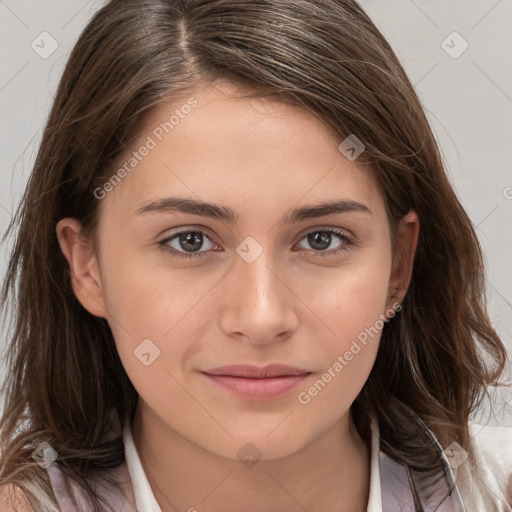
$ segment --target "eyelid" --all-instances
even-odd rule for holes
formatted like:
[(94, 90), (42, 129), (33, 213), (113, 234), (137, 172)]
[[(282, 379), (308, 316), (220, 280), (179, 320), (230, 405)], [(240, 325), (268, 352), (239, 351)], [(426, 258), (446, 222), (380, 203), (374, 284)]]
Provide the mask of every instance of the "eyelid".
[(323, 225), (318, 226), (314, 226), (307, 228), (299, 234), (299, 241), (310, 233), (320, 231), (335, 231), (343, 234), (347, 236), (347, 238), (353, 239), (355, 236), (351, 231), (345, 228), (335, 226)]
[[(205, 226), (201, 225), (187, 225), (175, 228), (168, 229), (162, 232), (163, 239), (167, 239), (175, 235), (188, 231), (198, 231), (208, 235), (211, 241), (212, 241), (219, 245), (221, 244), (216, 239), (216, 235), (213, 235), (211, 230)], [(341, 232), (350, 238), (355, 238), (355, 235), (348, 229), (335, 226), (323, 225), (318, 226), (312, 226), (303, 230), (298, 236), (298, 241), (303, 240), (301, 239), (312, 232), (327, 230), (325, 231), (333, 230)]]
[(161, 234), (162, 238), (161, 241), (166, 240), (170, 238), (183, 232), (200, 232), (207, 235), (212, 242), (218, 243), (216, 240), (216, 236), (212, 234), (211, 230), (205, 226), (199, 225), (186, 225), (178, 228), (173, 228), (165, 230)]

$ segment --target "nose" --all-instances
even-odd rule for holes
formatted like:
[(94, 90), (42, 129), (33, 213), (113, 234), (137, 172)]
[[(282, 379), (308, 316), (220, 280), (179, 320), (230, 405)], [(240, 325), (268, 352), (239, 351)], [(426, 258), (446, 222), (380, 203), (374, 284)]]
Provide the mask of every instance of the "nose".
[(223, 300), (220, 325), (224, 333), (245, 342), (256, 344), (266, 344), (275, 341), (287, 339), (296, 331), (298, 325), (297, 304), (300, 303), (293, 291), (293, 287), (286, 283), (286, 276), (276, 268), (275, 261), (271, 258), (270, 251), (264, 252), (252, 263), (245, 262), (242, 258), (238, 258), (224, 285), (222, 292)]

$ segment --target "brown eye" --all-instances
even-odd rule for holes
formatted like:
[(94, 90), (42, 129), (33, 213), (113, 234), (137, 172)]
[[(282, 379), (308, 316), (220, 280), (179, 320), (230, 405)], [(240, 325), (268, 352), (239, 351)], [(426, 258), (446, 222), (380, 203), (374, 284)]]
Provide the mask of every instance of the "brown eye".
[(205, 251), (198, 252), (203, 246), (206, 240), (210, 241), (215, 246), (216, 246), (204, 232), (197, 230), (185, 230), (187, 231), (182, 231), (164, 239), (159, 244), (163, 249), (172, 254), (175, 254), (182, 257), (201, 257)]
[[(323, 256), (330, 256), (335, 255), (342, 251), (348, 250), (353, 243), (353, 239), (344, 232), (333, 229), (318, 229), (307, 234), (302, 240), (306, 239), (308, 243), (313, 249), (313, 251)], [(342, 241), (333, 250), (326, 251), (336, 238)]]

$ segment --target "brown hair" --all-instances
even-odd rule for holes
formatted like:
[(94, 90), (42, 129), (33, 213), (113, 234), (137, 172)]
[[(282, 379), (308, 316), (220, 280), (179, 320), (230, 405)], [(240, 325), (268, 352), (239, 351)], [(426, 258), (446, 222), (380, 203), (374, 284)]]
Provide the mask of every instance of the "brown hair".
[(141, 118), (162, 101), (173, 101), (218, 78), (249, 86), (252, 95), (273, 95), (308, 109), (326, 123), (341, 140), (353, 133), (367, 146), (358, 161), (371, 167), (384, 196), (393, 240), (397, 223), (412, 208), (419, 215), (420, 231), (412, 278), (399, 315), (385, 325), (375, 366), (352, 408), (361, 427), (366, 411), (375, 410), (381, 433), (381, 448), (397, 461), (412, 467), (432, 468), (438, 464), (438, 455), (425, 445), (421, 451), (398, 426), (406, 413), (400, 402), (420, 417), (444, 446), (455, 440), (471, 454), (468, 426), (469, 414), (481, 403), (489, 386), (497, 384), (506, 363), (506, 350), (489, 321), (485, 301), (483, 258), (476, 234), (445, 173), (435, 139), (415, 91), (389, 44), (355, 0), (116, 0), (98, 11), (83, 31), (70, 56), (60, 82), (25, 194), (5, 235), (18, 228), (2, 292), (1, 307), (5, 310), (11, 297), (13, 329), (7, 354), (8, 377), (4, 385), (6, 404), (0, 424), (0, 484), (18, 485), (38, 509), (48, 512), (57, 510), (46, 474), (30, 456), (38, 441), (48, 441), (59, 453), (57, 464), (88, 491), (97, 511), (101, 504), (87, 480), (98, 469), (118, 466), (124, 458), (122, 438), (109, 439), (112, 410), (122, 421), (133, 416), (138, 396), (119, 359), (108, 323), (83, 309), (72, 290), (69, 267), (59, 247), (55, 224), (64, 217), (79, 218), (87, 232), (94, 234), (100, 205), (92, 190), (111, 176), (113, 161), (132, 141)]

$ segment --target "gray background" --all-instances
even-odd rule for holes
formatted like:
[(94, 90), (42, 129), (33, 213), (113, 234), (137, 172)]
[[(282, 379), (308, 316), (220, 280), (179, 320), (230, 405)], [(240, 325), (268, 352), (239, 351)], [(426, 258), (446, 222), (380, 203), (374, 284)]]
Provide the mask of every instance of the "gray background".
[[(416, 87), (440, 145), (449, 175), (460, 198), (475, 226), (486, 256), (489, 311), (496, 328), (512, 354), (512, 238), (511, 234), (512, 208), (512, 74), (511, 70), (512, 38), (509, 21), (512, 17), (512, 0), (361, 0), (361, 4), (390, 42)], [(2, 116), (0, 128), (1, 155), (0, 180), (0, 233), (4, 232), (20, 197), (30, 172), (57, 84), (70, 51), (82, 29), (95, 11), (104, 5), (104, 1), (50, 0), (0, 0), (0, 101)], [(512, 426), (512, 415), (505, 404), (512, 404), (512, 394), (509, 389), (495, 393), (495, 404), (489, 404), (473, 418), (475, 422)], [(3, 244), (0, 254), (0, 273), (4, 274), (9, 244)], [(42, 57), (31, 46), (38, 44), (40, 53), (51, 51), (52, 39), (59, 45), (51, 55)], [(5, 353), (5, 334), (0, 341), (0, 352)], [(0, 366), (0, 378), (5, 374)]]

